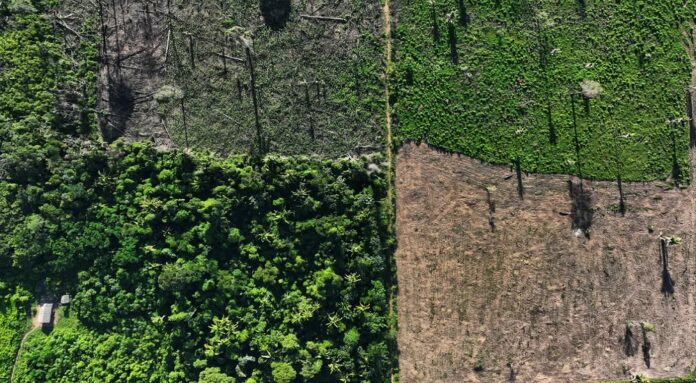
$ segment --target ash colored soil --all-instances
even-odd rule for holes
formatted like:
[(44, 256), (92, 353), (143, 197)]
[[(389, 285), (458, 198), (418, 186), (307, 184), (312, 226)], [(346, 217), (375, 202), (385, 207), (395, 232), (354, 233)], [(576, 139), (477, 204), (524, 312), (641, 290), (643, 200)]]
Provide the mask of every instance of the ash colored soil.
[[(128, 141), (150, 139), (159, 147), (165, 149), (172, 145), (170, 136), (157, 114), (157, 105), (152, 96), (162, 86), (164, 79), (166, 58), (171, 45), (169, 29), (165, 18), (169, 11), (166, 1), (133, 2), (126, 0), (116, 0), (101, 7), (102, 14), (98, 21), (102, 40), (100, 48), (104, 50), (99, 72), (100, 96), (98, 104), (100, 128), (103, 137), (108, 143), (123, 136)], [(104, 25), (103, 34), (101, 27), (102, 20)]]
[[(679, 190), (664, 183), (623, 183), (627, 209), (625, 216), (618, 213), (619, 195), (616, 183), (582, 181), (559, 175), (523, 175), (524, 199), (519, 199), (516, 173), (508, 167), (490, 166), (466, 157), (442, 153), (425, 145), (405, 144), (398, 153), (396, 174), (397, 196), (397, 248), (400, 373), (401, 383), (438, 382), (588, 382), (629, 377), (638, 374), (654, 377), (686, 375), (696, 366), (696, 307), (694, 303), (696, 259), (694, 240), (696, 189)], [(664, 274), (659, 234), (684, 238), (681, 244), (668, 247), (668, 275)], [(675, 282), (673, 295), (662, 293), (669, 277)]]

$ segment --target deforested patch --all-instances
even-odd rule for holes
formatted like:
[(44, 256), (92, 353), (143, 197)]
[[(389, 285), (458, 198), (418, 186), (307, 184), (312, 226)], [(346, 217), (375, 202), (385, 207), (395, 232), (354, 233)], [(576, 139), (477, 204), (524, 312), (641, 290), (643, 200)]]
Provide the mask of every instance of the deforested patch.
[[(690, 298), (696, 291), (694, 283), (680, 283), (677, 291), (666, 299), (661, 284), (674, 287), (673, 281), (696, 270), (693, 244), (696, 218), (692, 218), (693, 189), (679, 190), (662, 183), (622, 182), (621, 191), (631, 203), (623, 216), (617, 213), (617, 181), (568, 180), (568, 176), (524, 174), (524, 199), (520, 199), (514, 168), (488, 165), (467, 157), (445, 153), (427, 146), (410, 143), (401, 147), (396, 160), (397, 252), (400, 383), (439, 382), (529, 382), (542, 383), (629, 380), (638, 375), (654, 378), (689, 374), (696, 360), (696, 320)], [(662, 259), (659, 238), (668, 233), (666, 256)], [(671, 278), (661, 278), (666, 269)]]

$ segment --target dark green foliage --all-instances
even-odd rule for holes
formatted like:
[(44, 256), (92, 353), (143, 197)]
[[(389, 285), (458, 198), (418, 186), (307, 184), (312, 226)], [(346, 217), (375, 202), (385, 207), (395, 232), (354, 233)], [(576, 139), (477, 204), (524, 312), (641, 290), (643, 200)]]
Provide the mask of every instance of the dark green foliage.
[[(163, 382), (183, 382), (218, 372), (233, 377), (254, 377), (258, 382), (349, 381), (385, 382), (389, 367), (389, 324), (385, 284), (390, 282), (387, 258), (389, 244), (381, 203), (385, 195), (385, 181), (376, 174), (368, 175), (366, 162), (268, 158), (258, 164), (240, 156), (224, 161), (175, 153), (158, 153), (147, 145), (116, 145), (106, 152), (98, 148), (84, 156), (75, 156), (65, 147), (67, 160), (54, 163), (43, 184), (20, 185), (11, 179), (0, 186), (0, 214), (7, 223), (0, 233), (0, 241), (7, 244), (0, 257), (9, 268), (2, 271), (2, 279), (30, 288), (44, 276), (49, 276), (49, 286), (56, 291), (73, 291), (72, 318), (80, 321), (79, 331), (63, 330), (26, 346), (27, 373), (18, 382), (88, 381), (88, 371), (67, 367), (80, 361), (82, 343), (89, 341), (114, 345), (88, 352), (88, 359), (103, 371), (101, 381), (121, 381), (123, 374), (141, 373)], [(129, 350), (145, 353), (119, 363), (110, 361)], [(58, 367), (54, 355), (75, 346), (75, 354), (64, 353)], [(163, 367), (156, 363), (157, 357), (172, 361)]]
[[(612, 179), (620, 172), (624, 180), (644, 180), (676, 176), (675, 182), (687, 182), (687, 134), (687, 124), (667, 124), (686, 115), (686, 87), (690, 84), (691, 67), (683, 34), (690, 34), (689, 23), (696, 9), (693, 4), (680, 1), (605, 1), (601, 2), (489, 0), (475, 1), (445, 0), (426, 1), (404, 0), (399, 3), (399, 24), (396, 34), (396, 74), (398, 98), (395, 106), (398, 140), (423, 140), (441, 148), (462, 153), (492, 162), (509, 164), (519, 158), (525, 171), (581, 174), (586, 177)], [(604, 90), (597, 98), (581, 96), (581, 81), (597, 81)], [(620, 167), (613, 154), (617, 145), (622, 148), (623, 163)], [(440, 38), (446, 22), (450, 39)], [(573, 124), (573, 107), (576, 111), (576, 139)], [(574, 106), (571, 102), (572, 93), (576, 93)]]

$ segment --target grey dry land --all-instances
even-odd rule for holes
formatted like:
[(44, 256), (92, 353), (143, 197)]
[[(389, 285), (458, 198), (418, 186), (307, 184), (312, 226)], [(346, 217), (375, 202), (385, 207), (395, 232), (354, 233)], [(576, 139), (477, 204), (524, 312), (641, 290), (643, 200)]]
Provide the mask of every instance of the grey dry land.
[[(583, 181), (556, 175), (523, 175), (524, 199), (519, 198), (515, 173), (506, 167), (490, 166), (466, 157), (442, 153), (424, 145), (408, 144), (400, 149), (397, 164), (397, 249), (400, 369), (400, 382), (581, 382), (626, 378), (638, 374), (654, 377), (677, 376), (691, 373), (696, 359), (695, 253), (696, 189), (677, 190), (659, 182), (623, 184), (627, 209), (624, 217), (618, 212), (619, 194), (615, 183)], [(683, 242), (668, 247), (668, 277), (664, 274), (659, 235), (683, 238)], [(662, 293), (667, 277), (675, 281), (674, 294)]]

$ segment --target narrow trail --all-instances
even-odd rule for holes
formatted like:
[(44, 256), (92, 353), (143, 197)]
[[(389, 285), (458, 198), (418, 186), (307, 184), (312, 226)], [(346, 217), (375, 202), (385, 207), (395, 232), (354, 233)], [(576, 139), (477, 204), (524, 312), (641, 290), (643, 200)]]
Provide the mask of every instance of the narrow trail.
[(390, 99), (390, 75), (392, 64), (392, 49), (391, 26), (391, 17), (390, 0), (384, 0), (383, 13), (384, 25), (385, 47), (384, 57), (385, 65), (385, 114), (386, 136), (386, 154), (388, 163), (387, 184), (387, 197), (389, 202), (388, 211), (390, 222), (390, 228), (393, 233), (394, 201), (394, 196), (393, 173), (394, 168), (393, 149), (392, 122)]
[(15, 372), (17, 362), (19, 358), (24, 345), (29, 335), (39, 328), (40, 324), (38, 315), (39, 311), (38, 306), (36, 312), (32, 318), (32, 322), (31, 327), (24, 335), (21, 340), (16, 353), (12, 367), (10, 377), (9, 383), (14, 382)]
[[(384, 94), (385, 100), (386, 156), (388, 164), (387, 175), (387, 207), (388, 229), (390, 235), (395, 235), (395, 214), (394, 169), (392, 122), (390, 98), (390, 75), (392, 68), (392, 54), (391, 15), (390, 0), (384, 0), (383, 11), (383, 15), (384, 25), (383, 32), (385, 40), (384, 52), (385, 72), (385, 85)], [(394, 312), (394, 302), (395, 292), (392, 287), (389, 294), (389, 317), (393, 316)], [(390, 372), (390, 382), (395, 383), (395, 376), (393, 367)]]

